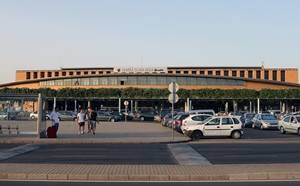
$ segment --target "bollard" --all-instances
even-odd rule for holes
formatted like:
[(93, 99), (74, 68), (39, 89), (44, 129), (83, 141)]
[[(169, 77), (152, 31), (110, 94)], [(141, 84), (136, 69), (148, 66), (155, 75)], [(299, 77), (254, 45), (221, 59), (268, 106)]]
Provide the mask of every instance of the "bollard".
[(7, 130), (8, 128), (8, 133), (11, 134), (10, 127), (10, 125), (8, 125)]

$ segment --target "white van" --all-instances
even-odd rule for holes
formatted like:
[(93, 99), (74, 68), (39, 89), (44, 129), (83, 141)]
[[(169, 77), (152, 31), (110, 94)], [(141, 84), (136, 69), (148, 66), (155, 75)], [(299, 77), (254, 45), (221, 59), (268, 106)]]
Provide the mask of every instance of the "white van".
[(215, 111), (212, 109), (202, 109), (198, 110), (191, 110), (187, 112), (192, 115), (195, 115), (198, 114), (196, 115), (201, 114), (208, 114), (214, 116), (215, 115)]

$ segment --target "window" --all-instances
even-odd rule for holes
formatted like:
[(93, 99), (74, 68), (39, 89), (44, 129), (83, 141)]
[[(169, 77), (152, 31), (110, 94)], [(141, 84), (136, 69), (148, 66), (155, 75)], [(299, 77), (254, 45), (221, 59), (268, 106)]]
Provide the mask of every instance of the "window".
[(277, 79), (277, 71), (274, 70), (272, 73), (272, 79), (276, 81)]
[(45, 72), (40, 72), (40, 77), (43, 78), (45, 77)]
[(112, 72), (110, 71), (106, 71), (106, 74), (110, 74)]
[(96, 74), (96, 72), (94, 71), (92, 71), (91, 74)]
[(209, 125), (219, 125), (220, 123), (220, 118), (215, 118), (211, 120), (206, 124)]
[(225, 70), (224, 72), (224, 76), (228, 76), (229, 75), (228, 70)]
[(206, 79), (207, 78), (197, 78), (197, 84), (200, 85), (206, 85), (207, 84)]
[(213, 73), (210, 69), (210, 71), (208, 71), (208, 75), (213, 75)]
[(72, 80), (70, 79), (65, 79), (64, 82), (64, 86), (71, 86), (72, 84)]
[(184, 74), (188, 74), (188, 71), (184, 71)]
[(256, 72), (256, 79), (261, 79), (261, 72), (262, 71), (258, 70)]
[(76, 75), (81, 75), (81, 73), (82, 72), (78, 71), (77, 70)]
[(284, 122), (289, 122), (291, 117), (286, 117), (284, 120)]
[(131, 85), (136, 85), (137, 83), (137, 77), (135, 76), (128, 76), (128, 84)]
[(147, 84), (150, 85), (156, 85), (156, 77), (155, 76), (151, 77), (153, 76), (148, 76), (147, 79)]
[(187, 77), (187, 79), (186, 84), (189, 85), (196, 85), (197, 83), (196, 78), (191, 77)]
[(176, 77), (167, 77), (167, 84), (171, 83), (172, 82), (177, 82), (177, 81)]
[(81, 78), (80, 83), (80, 85), (90, 85), (90, 83), (89, 78)]
[(34, 72), (34, 77), (36, 80), (37, 76), (37, 72)]
[(239, 120), (236, 118), (232, 118), (234, 122), (234, 124), (240, 124)]
[(252, 71), (248, 71), (248, 78), (253, 78), (253, 72)]
[(235, 77), (237, 76), (237, 71), (235, 70), (232, 71), (232, 76)]
[(244, 71), (240, 71), (240, 77), (244, 77), (245, 76)]
[(166, 85), (167, 84), (167, 80), (166, 77), (157, 77), (157, 85)]
[(26, 72), (26, 79), (30, 79), (31, 77), (31, 73), (30, 72)]
[(84, 75), (87, 75), (88, 73), (88, 71), (84, 71)]
[(137, 78), (138, 84), (139, 85), (146, 85), (147, 79), (145, 76), (142, 76)]
[(180, 71), (176, 71), (176, 74), (180, 74)]
[(204, 75), (205, 73), (202, 69), (200, 72), (201, 75)]
[(172, 71), (168, 71), (169, 74), (172, 74), (174, 72)]
[(177, 82), (180, 86), (180, 84), (185, 85), (186, 85), (186, 77), (177, 77)]
[(64, 84), (63, 80), (55, 80), (55, 85), (58, 86), (63, 86)]
[(192, 74), (196, 74), (196, 71), (192, 71)]
[(269, 79), (269, 71), (264, 71), (264, 79), (267, 80)]
[(47, 86), (54, 86), (54, 81), (47, 81)]
[(103, 71), (99, 71), (99, 74), (103, 74)]
[(100, 77), (99, 80), (99, 85), (108, 85), (108, 77)]
[(222, 118), (222, 125), (232, 125), (233, 123), (232, 119), (230, 118)]
[(74, 73), (73, 72), (69, 72), (69, 74), (71, 77)]
[(62, 76), (66, 76), (66, 72), (62, 72)]
[(55, 77), (59, 76), (59, 72), (55, 72)]
[(108, 81), (109, 85), (118, 85), (118, 78), (116, 77), (108, 77)]
[(97, 78), (90, 78), (90, 84), (93, 85), (98, 85), (99, 83), (99, 79)]
[(217, 85), (217, 82), (215, 78), (207, 78), (207, 85)]
[(52, 77), (52, 72), (48, 72), (48, 77)]
[(281, 73), (281, 81), (285, 81), (285, 71), (282, 70)]
[(216, 72), (217, 77), (218, 76), (222, 75), (221, 74), (219, 70), (217, 71)]

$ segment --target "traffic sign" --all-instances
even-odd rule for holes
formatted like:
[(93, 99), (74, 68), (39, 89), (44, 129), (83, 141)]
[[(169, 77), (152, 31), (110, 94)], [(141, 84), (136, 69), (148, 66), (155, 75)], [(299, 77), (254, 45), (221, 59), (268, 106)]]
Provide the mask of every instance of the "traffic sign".
[(128, 101), (124, 101), (124, 105), (128, 106), (127, 105), (130, 103)]
[(168, 98), (168, 99), (170, 103), (174, 103), (178, 102), (178, 98), (179, 99), (177, 94), (175, 93), (171, 93)]
[(171, 82), (168, 87), (168, 90), (172, 93), (176, 93), (178, 91), (179, 87), (179, 85), (175, 82)]

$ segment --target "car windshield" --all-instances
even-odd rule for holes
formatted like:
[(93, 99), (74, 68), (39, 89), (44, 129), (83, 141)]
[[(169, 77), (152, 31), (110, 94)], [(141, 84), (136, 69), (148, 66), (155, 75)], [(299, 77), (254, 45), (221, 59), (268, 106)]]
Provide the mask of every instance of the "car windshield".
[(199, 122), (199, 124), (207, 123), (212, 117), (209, 117), (204, 120)]
[(246, 117), (248, 118), (252, 118), (256, 115), (254, 114), (247, 114)]
[(262, 115), (262, 120), (277, 120), (277, 118), (273, 115)]

